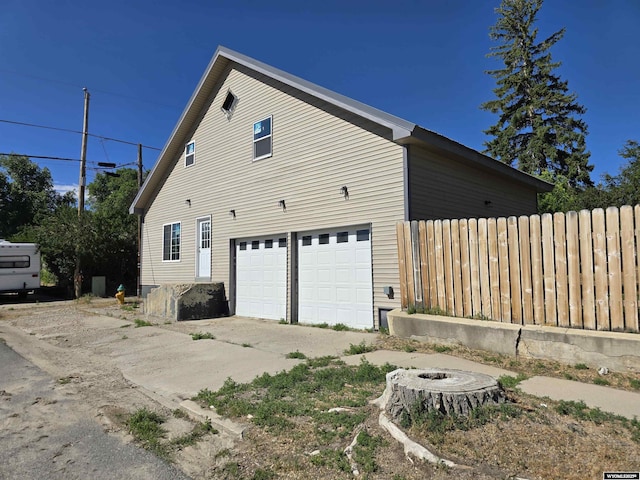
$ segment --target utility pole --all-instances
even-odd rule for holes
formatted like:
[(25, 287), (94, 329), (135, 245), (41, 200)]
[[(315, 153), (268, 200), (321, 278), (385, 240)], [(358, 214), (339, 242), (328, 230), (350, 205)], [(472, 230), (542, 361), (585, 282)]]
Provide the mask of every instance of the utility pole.
[[(87, 88), (83, 88), (84, 96), (84, 113), (81, 155), (79, 183), (78, 194), (78, 212), (79, 228), (81, 228), (80, 222), (84, 212), (86, 177), (86, 157), (88, 130), (89, 101), (90, 95)], [(82, 291), (81, 258), (80, 245), (80, 239), (77, 237), (76, 252), (76, 263), (74, 275), (74, 288), (75, 298), (80, 298)]]
[[(137, 214), (138, 227), (137, 270), (137, 293), (138, 297), (142, 297), (141, 282), (141, 255), (142, 223), (142, 216)], [(138, 189), (140, 190), (142, 183), (143, 170), (142, 153), (142, 145), (138, 144), (137, 170)]]

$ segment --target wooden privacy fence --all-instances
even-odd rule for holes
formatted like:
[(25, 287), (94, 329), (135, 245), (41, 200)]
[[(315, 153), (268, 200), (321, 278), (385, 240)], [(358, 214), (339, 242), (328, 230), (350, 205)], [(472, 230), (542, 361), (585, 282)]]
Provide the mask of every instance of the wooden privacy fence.
[(635, 332), (639, 332), (638, 297), (640, 290), (640, 264), (637, 253), (640, 242), (640, 205), (596, 210), (515, 217), (401, 222), (397, 224), (401, 303), (403, 309), (411, 307), (442, 310), (453, 316), (479, 318), (519, 324), (554, 325), (564, 327)]

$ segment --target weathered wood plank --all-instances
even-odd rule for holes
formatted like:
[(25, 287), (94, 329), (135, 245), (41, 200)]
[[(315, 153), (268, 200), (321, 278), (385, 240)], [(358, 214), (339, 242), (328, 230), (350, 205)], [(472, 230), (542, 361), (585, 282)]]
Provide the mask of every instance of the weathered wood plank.
[(637, 297), (638, 293), (636, 287), (636, 248), (634, 238), (634, 215), (632, 206), (622, 206), (620, 210), (621, 243), (623, 284), (624, 330), (633, 330), (638, 322), (638, 304)]
[(408, 306), (407, 281), (407, 277), (405, 255), (404, 225), (403, 222), (398, 222), (396, 225), (397, 245), (398, 251), (399, 273), (399, 281), (401, 301), (401, 308), (406, 310)]
[(567, 267), (566, 236), (565, 216), (564, 213), (554, 213), (553, 217), (554, 223), (555, 264), (558, 317), (558, 326), (569, 327), (569, 307), (568, 290)]
[(534, 323), (539, 325), (544, 323), (544, 294), (542, 248), (541, 229), (541, 220), (539, 215), (532, 215), (529, 220), (530, 235), (531, 241), (531, 271), (532, 279), (533, 313)]
[(507, 219), (509, 263), (509, 275), (512, 319), (512, 323), (522, 324), (523, 315), (522, 314), (522, 298), (521, 281), (520, 258), (519, 243), (518, 220), (516, 217), (512, 216)]
[(500, 282), (500, 300), (502, 316), (501, 315), (501, 322), (512, 322), (511, 303), (510, 275), (509, 270), (509, 255), (508, 236), (507, 219), (502, 217), (497, 219), (498, 248), (499, 256)]
[(611, 330), (616, 331), (620, 331), (624, 330), (624, 322), (622, 302), (622, 275), (621, 266), (620, 243), (619, 209), (615, 207), (610, 207), (605, 210), (606, 230), (607, 256), (607, 261), (609, 272), (610, 319), (611, 323)]
[(408, 304), (415, 307), (415, 292), (414, 275), (413, 254), (411, 232), (411, 222), (404, 222), (405, 260), (407, 276), (407, 286)]
[(452, 243), (451, 230), (451, 224), (450, 220), (443, 220), (442, 224), (443, 234), (444, 271), (445, 279), (446, 305), (445, 311), (453, 315), (455, 310), (453, 268), (453, 264), (451, 248)]
[(531, 249), (531, 234), (529, 226), (529, 217), (521, 215), (518, 219), (519, 247), (520, 253), (520, 280), (522, 299), (522, 324), (534, 324), (533, 301), (532, 272)]
[(610, 330), (610, 316), (608, 286), (607, 254), (606, 241), (605, 215), (603, 209), (594, 209), (592, 213), (593, 246), (594, 262), (595, 297), (596, 311), (596, 328), (600, 330)]
[(420, 264), (422, 289), (423, 307), (430, 307), (431, 305), (429, 281), (428, 255), (427, 251), (426, 228), (425, 221), (422, 220), (418, 222), (419, 240)]
[(488, 250), (490, 287), (491, 307), (491, 319), (498, 321), (502, 321), (500, 286), (500, 276), (499, 255), (497, 226), (497, 222), (495, 218), (489, 218), (487, 221), (487, 238)]
[(426, 222), (427, 245), (428, 255), (429, 281), (429, 290), (430, 302), (429, 307), (434, 307), (439, 305), (438, 290), (437, 291), (438, 279), (438, 273), (436, 267), (436, 247), (435, 240), (434, 221), (430, 220)]
[[(472, 309), (471, 316), (483, 314), (481, 290), (481, 268), (479, 262), (479, 254), (478, 221), (475, 219), (469, 219), (468, 223), (469, 241), (469, 264), (471, 288), (471, 297)], [(489, 287), (488, 276), (488, 263), (484, 263), (487, 267), (483, 270), (487, 272), (486, 286)], [(485, 249), (486, 247), (486, 235), (485, 237)]]
[(582, 328), (583, 324), (582, 315), (580, 265), (579, 246), (578, 214), (574, 211), (569, 211), (565, 217), (566, 221), (568, 282), (569, 304), (569, 319), (571, 327)]
[(580, 257), (581, 271), (583, 324), (583, 328), (592, 329), (596, 329), (595, 302), (593, 259), (592, 226), (591, 221), (591, 212), (588, 210), (581, 210), (579, 214)]
[(554, 245), (553, 222), (553, 218), (551, 214), (543, 214), (541, 223), (542, 233), (543, 263), (545, 310), (545, 324), (554, 325), (558, 325), (557, 303), (555, 274), (555, 256)]
[(443, 222), (437, 219), (434, 223), (435, 255), (436, 265), (437, 291), (438, 307), (445, 312), (447, 308), (445, 281), (445, 265), (443, 243)]
[(472, 300), (471, 283), (470, 260), (469, 237), (468, 221), (462, 218), (459, 222), (460, 254), (462, 282), (462, 299), (463, 315), (466, 317), (472, 316)]
[(451, 220), (451, 244), (452, 258), (453, 274), (454, 296), (454, 316), (463, 317), (463, 300), (462, 279), (461, 256), (460, 241), (459, 220)]

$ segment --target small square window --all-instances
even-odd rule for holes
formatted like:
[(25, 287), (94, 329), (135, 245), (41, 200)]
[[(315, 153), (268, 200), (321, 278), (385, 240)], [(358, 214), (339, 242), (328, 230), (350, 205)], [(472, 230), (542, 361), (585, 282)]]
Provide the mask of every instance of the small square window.
[(269, 248), (269, 249), (273, 248), (273, 240), (269, 239), (267, 240), (265, 240), (265, 248)]
[(195, 162), (195, 142), (192, 141), (187, 144), (185, 148), (185, 167), (192, 166)]
[(337, 235), (337, 243), (348, 243), (348, 239), (349, 235), (348, 232), (338, 232)]
[(311, 245), (312, 241), (312, 237), (310, 236), (303, 236), (302, 239), (302, 244), (303, 246), (307, 246)]
[(279, 243), (278, 246), (281, 247), (286, 247), (287, 245), (287, 239), (285, 238), (280, 238), (278, 242)]
[(319, 244), (329, 244), (329, 234), (320, 234), (319, 237)]
[(253, 124), (253, 136), (254, 152), (253, 159), (256, 160), (273, 156), (272, 155), (272, 117), (270, 116)]
[(362, 230), (358, 230), (357, 233), (357, 241), (369, 241), (369, 231), (368, 229), (364, 229)]
[(222, 105), (221, 109), (229, 120), (235, 108), (238, 100), (236, 96), (229, 90)]
[(261, 243), (257, 240), (253, 240), (255, 241), (252, 241), (252, 245), (251, 246), (252, 250), (259, 249), (259, 244)]
[(247, 250), (247, 242), (240, 242), (239, 248), (241, 249), (239, 250)]

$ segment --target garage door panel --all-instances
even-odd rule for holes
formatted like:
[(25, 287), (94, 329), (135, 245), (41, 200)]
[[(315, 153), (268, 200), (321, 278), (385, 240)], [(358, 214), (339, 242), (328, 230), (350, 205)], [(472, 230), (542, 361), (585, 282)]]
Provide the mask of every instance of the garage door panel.
[[(341, 323), (358, 328), (369, 328), (373, 326), (373, 304), (371, 262), (371, 246), (369, 229), (352, 227), (300, 234), (298, 244), (298, 282), (299, 290), (298, 303), (299, 321), (305, 323)], [(361, 236), (364, 240), (358, 241), (357, 230), (365, 231)], [(320, 243), (320, 239), (326, 239), (328, 234), (328, 243)], [(348, 232), (348, 235), (340, 234), (338, 243), (338, 232)]]
[[(286, 318), (286, 246), (279, 247), (277, 237), (245, 239), (236, 243), (236, 314), (245, 316), (272, 319)], [(272, 240), (272, 248), (265, 248), (265, 240)], [(243, 243), (247, 248), (242, 248)]]

